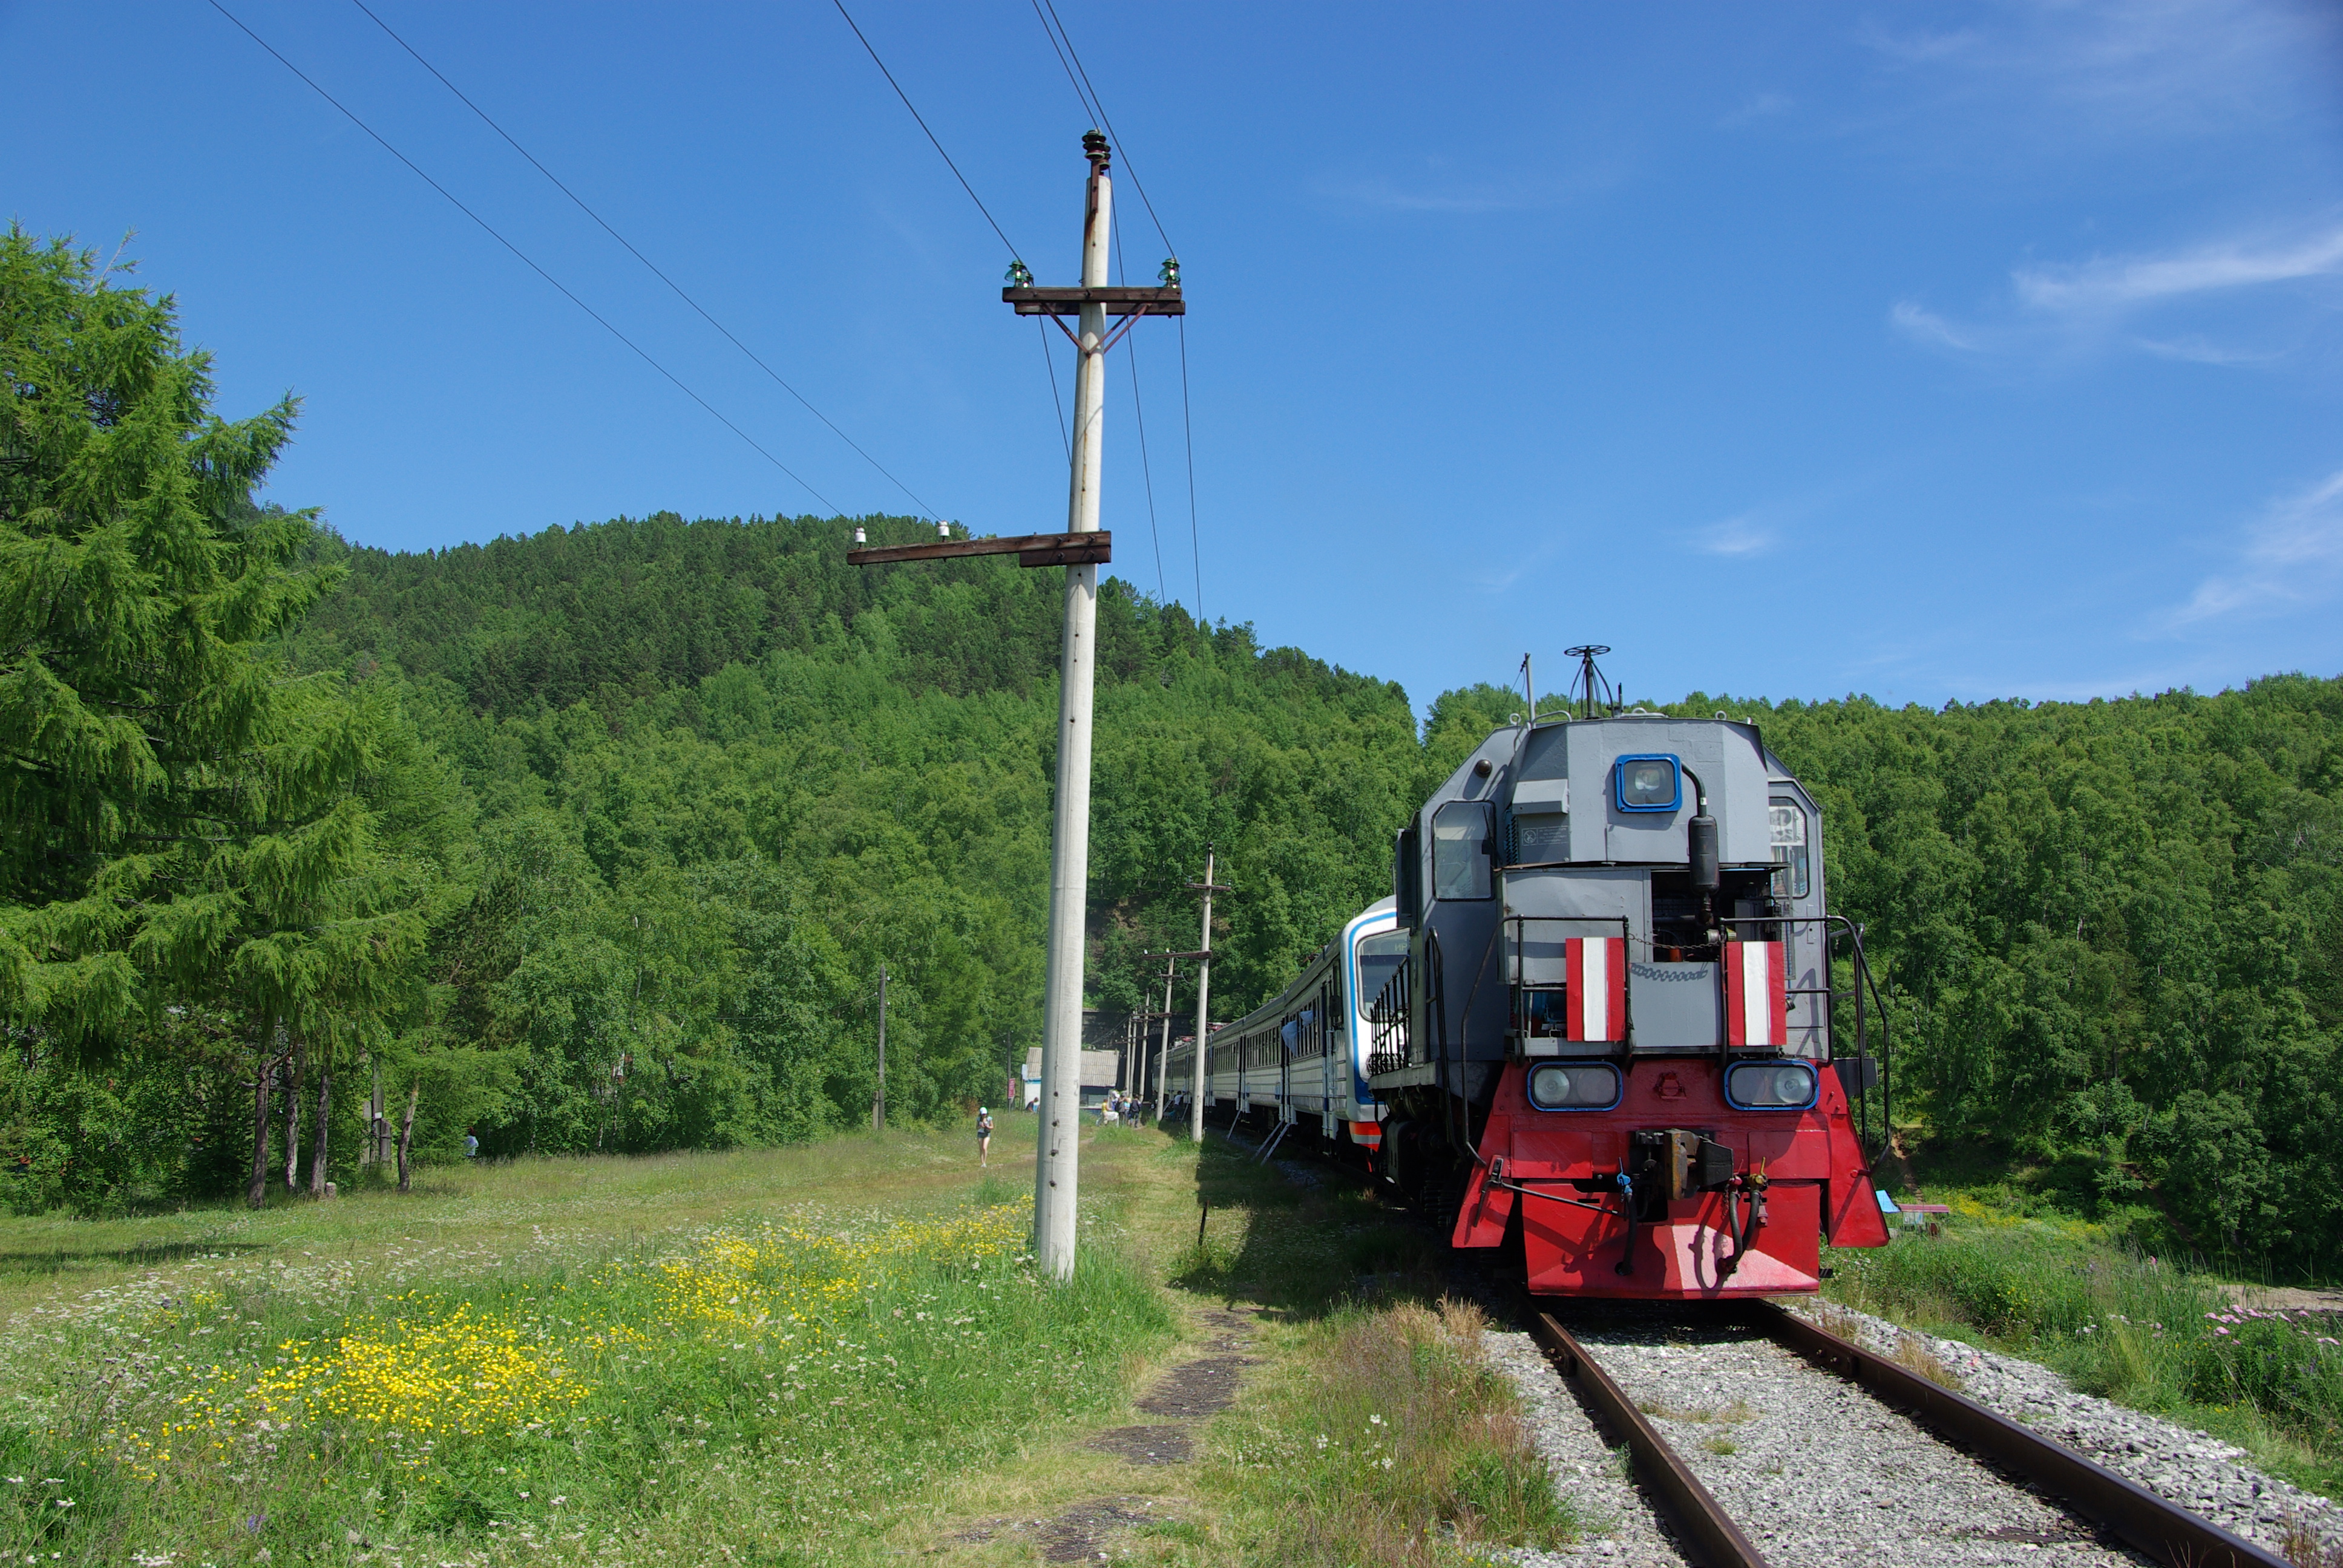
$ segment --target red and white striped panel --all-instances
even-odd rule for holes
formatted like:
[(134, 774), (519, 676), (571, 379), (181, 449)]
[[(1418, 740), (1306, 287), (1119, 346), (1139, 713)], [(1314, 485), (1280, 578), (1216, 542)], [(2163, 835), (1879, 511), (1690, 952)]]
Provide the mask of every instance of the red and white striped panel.
[(1608, 1042), (1624, 1040), (1626, 1024), (1624, 1000), (1626, 969), (1626, 943), (1620, 938), (1574, 938), (1565, 940), (1565, 983), (1564, 1038), (1574, 1040)]
[(1725, 943), (1727, 1045), (1737, 1048), (1779, 1049), (1786, 1043), (1785, 951), (1781, 942), (1744, 941)]

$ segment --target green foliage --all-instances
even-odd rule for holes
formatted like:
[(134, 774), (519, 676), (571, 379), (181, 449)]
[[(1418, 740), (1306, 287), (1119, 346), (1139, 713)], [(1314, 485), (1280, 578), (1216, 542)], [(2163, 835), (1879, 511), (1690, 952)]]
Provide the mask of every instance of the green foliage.
[[(380, 693), (350, 693), (337, 678), (291, 678), (281, 640), (342, 578), (338, 568), (305, 563), (313, 518), (253, 506), (249, 498), (292, 431), (292, 399), (237, 424), (211, 414), (208, 357), (180, 348), (172, 301), (111, 286), (88, 255), (10, 229), (0, 244), (0, 739), (9, 760), (0, 779), (0, 1007), (21, 1053), (10, 1072), (22, 1200), (136, 1184), (135, 1179), (63, 1171), (94, 1143), (93, 1126), (131, 1107), (44, 1077), (130, 1050), (166, 1050), (195, 1017), (218, 1020), (265, 1065), (291, 1040), (326, 1062), (366, 1039), (424, 936), (418, 907), (431, 873), (386, 819), (386, 802), (412, 791), (384, 775), (406, 739), (398, 709)], [(45, 1140), (67, 1151), (34, 1161)]]
[(2087, 1212), (2152, 1200), (2189, 1245), (2249, 1265), (2332, 1272), (2343, 1260), (2343, 1193), (2328, 1176), (2343, 1161), (2343, 1098), (2338, 1098), (2343, 971), (2334, 934), (2343, 915), (2343, 682), (2285, 676), (2209, 698), (2185, 692), (2084, 704), (2005, 702), (1891, 710), (1865, 700), (1778, 705), (1694, 694), (1675, 710), (1747, 714), (1823, 803), (1833, 907), (1867, 923), (1866, 948), (1891, 990), (1900, 1114), (1920, 1111), (1943, 1139), (1983, 1141), (2034, 1161), (2088, 1151), (2098, 1191), (2080, 1195)]
[[(850, 568), (843, 520), (625, 518), (417, 555), (352, 548), (309, 518), (249, 500), (292, 426), (290, 400), (238, 424), (211, 415), (207, 360), (179, 347), (170, 301), (109, 285), (84, 255), (11, 231), (0, 253), (0, 1001), (19, 1054), (0, 1080), (0, 1144), (24, 1172), (16, 1201), (106, 1202), (202, 1191), (218, 1165), (93, 1141), (184, 1066), (183, 1121), (225, 1126), (228, 1075), (266, 1073), (280, 1033), (320, 1067), (421, 1096), (417, 1147), (450, 1156), (470, 1125), (490, 1152), (717, 1147), (809, 1137), (864, 1116), (874, 1087), (877, 970), (890, 970), (889, 1092), (896, 1118), (939, 1119), (987, 1097), (1038, 1036), (1061, 596), (1057, 578), (993, 558)], [(1823, 802), (1833, 907), (1864, 922), (1892, 1016), (1898, 1106), (1940, 1133), (2066, 1173), (2060, 1201), (2097, 1214), (2148, 1204), (2187, 1246), (2265, 1267), (2332, 1271), (2343, 1259), (2338, 1030), (2343, 1030), (2343, 683), (2281, 676), (2218, 696), (1915, 709), (1688, 697), (1677, 712), (1745, 712)], [(1420, 729), (1402, 690), (1161, 606), (1111, 578), (1101, 588), (1090, 998), (1109, 1018), (1156, 995), (1143, 951), (1196, 945), (1191, 880), (1211, 845), (1240, 892), (1217, 906), (1215, 1010), (1232, 1018), (1275, 991), (1340, 920), (1387, 890), (1390, 839), (1431, 787), (1522, 703), (1489, 684), (1443, 693)], [(916, 519), (868, 518), (878, 543), (922, 538)]]
[(2089, 1227), (2070, 1221), (2008, 1221), (1964, 1203), (1939, 1237), (1901, 1233), (1885, 1250), (1836, 1253), (1832, 1292), (1853, 1304), (1936, 1332), (1972, 1332), (2066, 1372), (2087, 1389), (2136, 1407), (2173, 1415), (2252, 1447), (2265, 1463), (2313, 1490), (2332, 1492), (2343, 1480), (2343, 1352), (2337, 1313), (2234, 1305), (2212, 1280), (2152, 1256), (2108, 1244)]
[[(895, 1118), (944, 1117), (987, 1097), (1038, 1036), (1060, 595), (1055, 576), (988, 559), (864, 570), (845, 565), (843, 526), (818, 519), (682, 520), (661, 515), (409, 558), (318, 540), (314, 555), (347, 566), (348, 586), (309, 620), (296, 644), (303, 662), (393, 686), (478, 801), (477, 891), (434, 937), (433, 1050), (480, 1053), (468, 1096), (439, 1105), (435, 1125), (478, 1120), (489, 1151), (696, 1147), (803, 1138), (865, 1116), (873, 1087), (876, 970), (889, 966), (889, 1095)], [(1222, 1011), (1273, 992), (1334, 925), (1384, 890), (1390, 835), (1430, 782), (1404, 693), (1283, 649), (1259, 651), (1248, 628), (1204, 628), (1110, 580), (1102, 590), (1092, 849), (1094, 1000), (1112, 1010), (1140, 1000), (1147, 950), (1194, 946), (1194, 905), (1183, 887), (1212, 844), (1244, 894), (1215, 940)], [(866, 519), (878, 540), (918, 538), (912, 519)]]

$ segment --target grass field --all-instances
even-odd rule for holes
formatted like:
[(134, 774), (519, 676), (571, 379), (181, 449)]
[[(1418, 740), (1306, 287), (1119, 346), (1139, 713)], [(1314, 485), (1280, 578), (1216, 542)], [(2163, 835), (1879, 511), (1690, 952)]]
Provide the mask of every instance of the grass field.
[(2208, 1432), (2248, 1450), (2263, 1467), (2307, 1489), (2343, 1497), (2343, 1312), (2255, 1304), (2252, 1287), (2140, 1249), (2132, 1226), (2079, 1220), (2042, 1201), (2027, 1184), (1996, 1174), (1974, 1184), (1930, 1183), (1926, 1195), (1953, 1208), (1936, 1235), (1898, 1229), (1888, 1249), (1835, 1254), (1832, 1296), (1928, 1332), (1980, 1343), (2054, 1366), (2087, 1392)]
[[(877, 1563), (911, 1553), (979, 1563), (1034, 1561), (1033, 1541), (967, 1523), (1021, 1512), (1081, 1517), (1102, 1497), (1145, 1497), (1155, 1511), (1115, 1537), (1120, 1555), (1157, 1563), (1473, 1561), (1493, 1543), (1559, 1539), (1570, 1523), (1510, 1417), (1510, 1392), (1479, 1363), (1475, 1314), (1436, 1301), (1425, 1240), (1356, 1191), (1302, 1191), (1224, 1149), (1126, 1129), (1085, 1134), (1083, 1265), (1066, 1286), (1039, 1281), (1027, 1256), (1032, 1125), (1007, 1117), (985, 1173), (965, 1132), (841, 1138), (808, 1149), (653, 1159), (534, 1161), (428, 1172), (416, 1191), (97, 1221), (55, 1218), (0, 1220), (0, 1550), (8, 1561), (131, 1563)], [(1165, 1365), (1191, 1353), (1205, 1313), (1246, 1323), (1252, 1369), (1233, 1408), (1196, 1422), (1192, 1461), (1143, 1471), (1088, 1444)], [(1354, 1300), (1362, 1274), (1385, 1290), (1380, 1306)]]

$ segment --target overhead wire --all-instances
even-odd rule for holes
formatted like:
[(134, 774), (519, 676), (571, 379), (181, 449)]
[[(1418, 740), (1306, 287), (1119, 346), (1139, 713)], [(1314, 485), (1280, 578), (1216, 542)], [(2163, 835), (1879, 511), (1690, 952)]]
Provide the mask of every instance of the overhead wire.
[[(932, 146), (992, 229), (1011, 253), (1014, 271), (1022, 266), (1021, 254), (990, 212), (967, 179), (865, 35), (840, 0), (833, 0), (833, 5)], [(1044, 359), (1066, 457), (1071, 461), (1071, 434), (1057, 381), (1046, 319), (1037, 318), (1044, 352)]]
[(913, 104), (840, 0), (833, 0), (833, 4), (927, 137), (996, 234), (1010, 251), (1012, 260), (1021, 259), (1021, 253), (1006, 235)]
[[(1123, 345), (1133, 387), (1134, 417), (1142, 463), (1143, 489), (1147, 499), (1152, 546), (1159, 576), (1159, 604), (1168, 602), (1168, 591), (1162, 563), (1160, 536), (1144, 422), (1140, 379), (1136, 366), (1136, 337), (1127, 337)], [(1119, 229), (1119, 216), (1109, 210), (1118, 273), (1126, 286), (1128, 282)]]
[(840, 518), (846, 514), (811, 485), (553, 276), (292, 62), (217, 0), (206, 2), (317, 95), (560, 294), (776, 467)]
[[(1166, 250), (1176, 256), (1177, 251), (1144, 189), (1094, 86), (1051, 0), (1031, 0), (1032, 7), (1081, 107), (1108, 135)], [(1184, 316), (1178, 318), (1181, 352), (1183, 432), (1191, 518), (1192, 561), (1195, 580), (1198, 622), (1203, 621), (1198, 511), (1194, 487), (1192, 420), (1190, 407)], [(1148, 473), (1147, 453), (1134, 357), (1132, 365), (1134, 409), (1141, 435), (1143, 477)], [(1155, 519), (1151, 476), (1148, 487), (1151, 527)], [(1161, 578), (1160, 538), (1157, 542), (1160, 589)], [(1119, 269), (1122, 248), (1118, 236), (1116, 246)]]
[(932, 519), (938, 515), (900, 479), (840, 427), (578, 196), (363, 1), (350, 2), (559, 191), (745, 357), (913, 502), (921, 513)]
[(1070, 436), (1063, 407), (1054, 372), (1054, 363), (1047, 317), (1036, 317), (1043, 355), (1061, 436), (1061, 444), (1070, 463), (1071, 458)]
[(1187, 484), (1192, 522), (1192, 546), (1198, 605), (1197, 618), (1200, 625), (1205, 621), (1201, 580), (1201, 558), (1194, 475), (1192, 415), (1190, 411), (1189, 377), (1183, 316), (1178, 318), (1182, 400), (1183, 429), (1186, 433)]
[[(1045, 32), (1055, 23), (1056, 36), (1063, 38), (1064, 55), (1071, 60), (1070, 77), (1079, 73), (1078, 97), (1087, 94), (1087, 106), (1095, 111), (1101, 126), (1119, 150), (1123, 146), (1103, 106), (1103, 103), (1090, 80), (1063, 23), (1055, 11), (1053, 0), (1034, 0), (1037, 15), (1046, 7)], [(1129, 176), (1168, 252), (1176, 256), (1177, 247), (1172, 245), (1127, 156), (1123, 157), (1125, 174)]]

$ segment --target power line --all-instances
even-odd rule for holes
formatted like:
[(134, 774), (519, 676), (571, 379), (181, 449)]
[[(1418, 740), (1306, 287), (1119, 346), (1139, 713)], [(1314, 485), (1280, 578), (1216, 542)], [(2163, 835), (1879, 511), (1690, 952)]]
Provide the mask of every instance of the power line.
[[(1023, 272), (1021, 254), (994, 218), (860, 27), (840, 0), (832, 0), (836, 8), (943, 161), (1012, 256), (1011, 278)], [(1045, 361), (1063, 444), (1070, 462), (1071, 458), (1071, 437), (1054, 372), (1045, 320), (1036, 319), (1041, 328)], [(1022, 281), (1031, 282), (1031, 274), (1025, 273)]]
[(775, 467), (841, 518), (845, 514), (824, 496), (585, 302), (506, 237), (224, 6), (219, 0), (206, 0), (219, 13), (337, 111), (578, 308)]
[[(1126, 358), (1133, 386), (1134, 416), (1142, 463), (1143, 486), (1148, 504), (1151, 538), (1159, 578), (1159, 602), (1168, 602), (1168, 589), (1163, 570), (1156, 509), (1151, 483), (1151, 471), (1145, 432), (1140, 378), (1136, 367), (1135, 343), (1134, 339), (1126, 343)], [(1119, 232), (1119, 215), (1112, 215), (1111, 220), (1117, 271), (1124, 284), (1129, 283), (1123, 258), (1125, 254)]]
[(1037, 0), (1032, 1), (1037, 20), (1044, 26), (1045, 35), (1051, 45), (1085, 115), (1096, 120), (1102, 120), (1102, 116), (1076, 76), (1071, 65), (1067, 59), (1064, 49)]
[(998, 236), (1001, 238), (1014, 260), (1021, 255), (986, 207), (900, 85), (892, 75), (840, 0), (833, 0), (834, 5), (895, 92)]
[(362, 0), (351, 3), (591, 219), (747, 357), (913, 502), (920, 511), (933, 519), (937, 514), (900, 479), (850, 437), (590, 206), (388, 25)]
[(1041, 345), (1044, 351), (1045, 369), (1048, 373), (1053, 401), (1061, 432), (1061, 444), (1071, 463), (1071, 443), (1062, 402), (1055, 377), (1051, 347), (1048, 336), (1048, 318), (1037, 317), (1037, 326), (1040, 329)]
[[(1168, 252), (1177, 256), (1177, 247), (1172, 243), (1083, 65), (1052, 0), (1031, 0), (1032, 7), (1081, 107), (1095, 118), (1116, 146), (1122, 166)], [(1193, 471), (1192, 421), (1190, 412), (1184, 317), (1180, 318), (1182, 409), (1192, 536), (1192, 563), (1195, 573), (1197, 621), (1203, 625), (1200, 546)], [(1151, 531), (1156, 520), (1134, 354), (1131, 366), (1134, 391), (1134, 410), (1141, 440), (1143, 477), (1147, 477)], [(1156, 539), (1160, 593), (1163, 593), (1160, 536)], [(1116, 246), (1120, 268), (1121, 246), (1118, 236)]]
[[(1120, 151), (1122, 144), (1104, 109), (1102, 101), (1091, 82), (1061, 20), (1055, 12), (1053, 0), (1036, 0), (1037, 8), (1047, 5), (1049, 21), (1044, 23), (1046, 32), (1051, 23), (1055, 23), (1058, 35), (1063, 38), (1065, 55), (1071, 59), (1074, 72), (1081, 75), (1081, 89), (1087, 89), (1090, 106), (1095, 107), (1100, 123)], [(1172, 245), (1135, 173), (1135, 168), (1124, 156), (1124, 172), (1129, 176), (1168, 252), (1177, 255), (1177, 247)]]
[(1192, 529), (1192, 555), (1194, 562), (1199, 624), (1203, 624), (1204, 618), (1201, 581), (1201, 561), (1193, 465), (1192, 422), (1190, 408), (1188, 365), (1183, 317), (1179, 319), (1179, 338), (1181, 352), (1181, 377), (1182, 397), (1183, 428), (1186, 435), (1187, 486), (1190, 503)]

